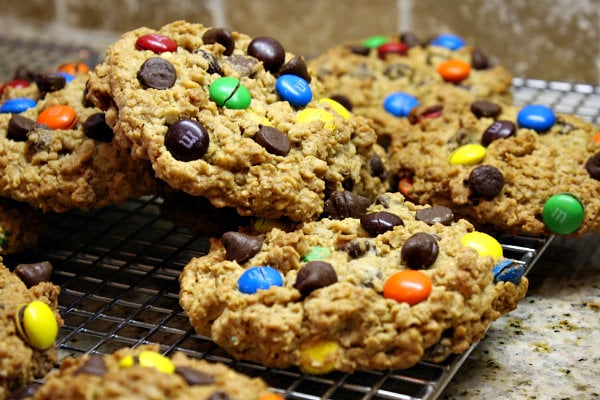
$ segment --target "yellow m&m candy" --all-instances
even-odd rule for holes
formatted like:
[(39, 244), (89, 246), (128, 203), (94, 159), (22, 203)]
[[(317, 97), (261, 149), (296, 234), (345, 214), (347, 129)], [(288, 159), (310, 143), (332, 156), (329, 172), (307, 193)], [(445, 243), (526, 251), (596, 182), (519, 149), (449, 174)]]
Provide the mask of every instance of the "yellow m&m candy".
[(473, 248), (477, 251), (480, 256), (491, 256), (495, 259), (503, 258), (503, 250), (501, 244), (492, 236), (482, 232), (475, 231), (468, 233), (461, 238), (462, 243), (466, 246)]
[(486, 153), (485, 147), (480, 144), (471, 143), (459, 147), (451, 153), (448, 159), (448, 162), (453, 165), (475, 165), (481, 163), (485, 157)]

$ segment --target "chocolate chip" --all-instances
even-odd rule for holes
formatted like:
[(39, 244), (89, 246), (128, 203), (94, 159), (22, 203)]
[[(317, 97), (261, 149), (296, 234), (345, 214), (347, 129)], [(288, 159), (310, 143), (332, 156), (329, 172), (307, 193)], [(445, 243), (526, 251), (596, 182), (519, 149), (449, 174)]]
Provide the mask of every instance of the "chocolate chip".
[(202, 34), (202, 39), (204, 44), (211, 44), (218, 43), (222, 45), (225, 49), (223, 54), (228, 56), (232, 54), (235, 47), (235, 42), (233, 38), (232, 34), (230, 30), (226, 28), (210, 28)]
[(212, 394), (208, 399), (209, 400), (231, 400), (230, 396), (228, 395), (224, 392), (219, 391)]
[(222, 76), (223, 72), (221, 66), (220, 66), (218, 61), (215, 56), (211, 53), (203, 49), (199, 49), (195, 51), (196, 54), (200, 54), (208, 63), (207, 72), (210, 74), (215, 74), (215, 73)]
[(399, 63), (393, 63), (388, 66), (384, 69), (383, 74), (390, 79), (395, 80), (407, 76), (411, 76), (413, 72), (413, 68), (405, 64)]
[(498, 116), (502, 110), (502, 107), (499, 105), (490, 101), (484, 100), (477, 100), (472, 103), (470, 109), (473, 114), (478, 118), (494, 118)]
[(373, 153), (373, 156), (371, 157), (370, 164), (370, 170), (371, 176), (376, 177), (377, 177), (383, 180), (387, 176), (387, 172), (385, 168), (385, 166), (383, 162), (377, 153)]
[(32, 383), (25, 386), (20, 387), (19, 389), (9, 394), (6, 400), (21, 400), (25, 399), (32, 398), (39, 388), (40, 388), (41, 384), (37, 383)]
[(401, 218), (395, 214), (388, 212), (382, 211), (365, 214), (360, 219), (362, 227), (370, 234), (374, 236), (381, 234), (393, 229), (396, 226), (403, 226), (404, 224)]
[(31, 287), (36, 285), (40, 283), (49, 281), (53, 270), (52, 264), (47, 261), (44, 261), (36, 263), (20, 264), (16, 266), (14, 271), (17, 276), (25, 283), (27, 287)]
[(174, 158), (180, 161), (190, 161), (198, 159), (204, 156), (208, 148), (210, 139), (207, 131), (199, 122), (189, 119), (181, 119), (174, 123), (167, 131), (165, 135), (165, 145)]
[(347, 109), (348, 111), (352, 111), (353, 107), (353, 105), (351, 101), (346, 95), (341, 94), (338, 94), (330, 96), (331, 99), (337, 102)]
[(345, 244), (340, 246), (338, 250), (345, 252), (352, 258), (356, 258), (360, 257), (366, 253), (374, 248), (373, 244), (367, 240), (354, 240)]
[(169, 61), (160, 57), (152, 57), (145, 61), (140, 68), (137, 75), (139, 81), (144, 88), (152, 88), (162, 90), (170, 88), (174, 85), (177, 77), (175, 69)]
[(248, 54), (262, 62), (265, 69), (270, 72), (277, 72), (283, 64), (285, 60), (285, 51), (282, 45), (278, 41), (270, 37), (262, 36), (253, 39), (248, 46), (247, 51)]
[(482, 196), (490, 198), (495, 196), (500, 193), (504, 185), (504, 179), (503, 175), (499, 169), (490, 165), (482, 165), (474, 168), (471, 172), (468, 179), (468, 184), (472, 191)]
[(223, 246), (225, 247), (227, 260), (234, 260), (241, 264), (245, 263), (247, 261), (261, 250), (263, 242), (259, 237), (248, 235), (240, 232), (230, 231), (223, 234), (222, 239)]
[(368, 56), (370, 52), (370, 48), (362, 45), (348, 45), (349, 50), (354, 54), (364, 56)]
[(492, 142), (496, 140), (501, 139), (507, 138), (516, 135), (517, 130), (516, 126), (513, 122), (504, 120), (496, 121), (487, 128), (482, 135), (481, 144), (486, 147)]
[(255, 141), (267, 150), (269, 153), (281, 156), (286, 156), (289, 152), (291, 148), (290, 142), (287, 136), (279, 130), (273, 127), (261, 125), (255, 136)]
[(587, 160), (585, 164), (585, 168), (588, 173), (590, 177), (596, 180), (600, 180), (600, 152), (598, 152)]
[(401, 251), (401, 261), (411, 269), (423, 269), (428, 267), (434, 263), (438, 256), (439, 252), (439, 247), (436, 238), (428, 233), (421, 232), (413, 235), (408, 238), (403, 245)]
[(35, 121), (23, 116), (16, 114), (12, 114), (11, 118), (9, 121), (7, 129), (7, 138), (16, 141), (26, 141), (28, 133), (33, 129), (36, 123)]
[(310, 83), (312, 79), (311, 75), (309, 74), (308, 69), (303, 57), (299, 56), (295, 56), (292, 58), (279, 69), (278, 74), (280, 75), (289, 74), (298, 76), (302, 78), (307, 82)]
[(66, 78), (58, 73), (48, 73), (44, 74), (39, 74), (35, 76), (34, 80), (39, 89), (43, 94), (56, 91), (61, 89), (65, 87), (66, 83)]
[(99, 141), (109, 143), (112, 141), (114, 135), (113, 130), (109, 127), (105, 119), (105, 115), (102, 111), (89, 116), (82, 124), (82, 128), (85, 135), (90, 138)]
[(412, 32), (408, 31), (407, 31), (400, 34), (399, 38), (401, 42), (409, 46), (410, 47), (416, 47), (421, 45), (422, 43), (418, 36)]
[(443, 206), (433, 206), (417, 210), (415, 216), (417, 220), (427, 223), (429, 225), (433, 225), (437, 223), (440, 223), (447, 226), (451, 225), (454, 219), (453, 211), (447, 207)]
[(303, 296), (306, 296), (315, 290), (332, 284), (337, 282), (337, 275), (331, 264), (323, 261), (311, 261), (304, 265), (298, 272), (294, 287), (300, 291)]
[(74, 375), (85, 374), (100, 376), (104, 376), (107, 372), (107, 368), (105, 364), (102, 356), (97, 354), (93, 354), (88, 358), (84, 364), (77, 369), (74, 373)]
[(259, 62), (255, 58), (243, 55), (235, 54), (225, 59), (225, 63), (231, 66), (233, 70), (237, 72), (238, 75), (243, 76), (251, 76), (258, 71)]
[(365, 197), (349, 191), (338, 191), (331, 194), (331, 196), (325, 201), (324, 206), (323, 214), (327, 217), (334, 219), (355, 218), (360, 217), (371, 203), (369, 199)]
[(209, 374), (190, 367), (180, 366), (175, 367), (175, 373), (181, 376), (185, 380), (187, 384), (191, 386), (202, 385), (209, 385), (215, 383), (215, 380), (213, 376)]
[(481, 70), (486, 69), (490, 67), (490, 64), (487, 56), (482, 52), (478, 49), (476, 49), (472, 52), (471, 59), (471, 66), (476, 70)]

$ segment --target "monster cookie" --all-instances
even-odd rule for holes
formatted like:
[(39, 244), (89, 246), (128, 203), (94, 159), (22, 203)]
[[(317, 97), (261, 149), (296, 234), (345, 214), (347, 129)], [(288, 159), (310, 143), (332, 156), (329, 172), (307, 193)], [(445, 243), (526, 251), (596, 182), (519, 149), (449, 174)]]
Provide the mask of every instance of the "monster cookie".
[[(382, 194), (372, 206), (363, 198), (350, 192), (341, 192), (330, 206), (327, 218), (301, 224), (292, 232), (275, 228), (264, 234), (233, 231), (225, 233), (221, 239), (212, 239), (209, 254), (192, 259), (180, 276), (180, 302), (197, 332), (208, 336), (236, 358), (251, 360), (272, 367), (299, 366), (304, 372), (320, 374), (336, 370), (351, 372), (356, 370), (408, 368), (423, 359), (439, 362), (450, 354), (463, 352), (474, 342), (482, 338), (488, 325), (502, 314), (511, 310), (524, 297), (528, 283), (514, 263), (504, 259), (501, 245), (490, 236), (476, 230), (465, 220), (456, 220), (449, 208), (417, 206), (405, 201), (400, 193)], [(502, 265), (494, 272), (495, 264)]]
[(24, 88), (4, 91), (0, 108), (0, 196), (27, 203), (44, 211), (62, 212), (72, 208), (89, 209), (123, 202), (127, 199), (156, 192), (156, 180), (148, 163), (132, 160), (127, 151), (119, 147), (112, 139), (112, 132), (104, 120), (104, 113), (83, 100), (88, 74), (82, 73), (67, 78), (57, 73), (37, 74), (34, 81)]
[(10, 392), (22, 385), (30, 383), (36, 378), (41, 378), (52, 369), (57, 359), (55, 341), (59, 328), (62, 324), (62, 320), (57, 310), (57, 299), (61, 288), (47, 281), (51, 272), (51, 266), (48, 262), (33, 264), (18, 265), (13, 273), (3, 264), (0, 257), (0, 358), (1, 362), (0, 375), (0, 399), (6, 399)]
[(29, 205), (29, 204), (17, 202), (6, 198), (0, 198), (0, 254), (10, 254), (18, 252), (34, 246), (37, 242), (40, 233), (44, 224), (44, 215), (40, 212)]
[(478, 49), (465, 43), (460, 37), (446, 34), (437, 36), (428, 41), (421, 41), (413, 34), (408, 32), (399, 35), (379, 36), (370, 37), (361, 42), (348, 42), (334, 47), (309, 62), (309, 67), (315, 70), (317, 76), (323, 83), (323, 93), (340, 101), (355, 113), (372, 119), (381, 142), (385, 144), (398, 128), (398, 120), (405, 118), (410, 109), (421, 103), (438, 102), (468, 102), (484, 98), (511, 103), (511, 74), (505, 67), (492, 65), (490, 59)]
[(477, 101), (467, 105), (454, 105), (428, 104), (415, 108), (393, 139), (390, 148), (391, 175), (397, 180), (399, 189), (415, 202), (447, 206), (457, 214), (468, 219), (480, 229), (509, 233), (548, 236), (553, 234), (579, 236), (587, 232), (600, 232), (600, 144), (597, 133), (599, 129), (574, 116), (554, 113), (549, 107), (533, 104), (520, 107), (503, 105), (487, 101)]
[(50, 373), (40, 387), (25, 387), (19, 390), (24, 393), (17, 398), (38, 400), (59, 398), (65, 400), (151, 399), (238, 400), (283, 400), (283, 397), (271, 392), (261, 378), (250, 378), (222, 364), (192, 358), (180, 353), (175, 353), (171, 358), (160, 354), (158, 345), (144, 345), (134, 349), (123, 348), (110, 355), (89, 354), (76, 358), (67, 358), (61, 363), (60, 370)]
[(106, 112), (106, 121), (114, 130), (116, 140), (136, 158), (150, 160), (158, 177), (174, 188), (195, 196), (207, 197), (216, 207), (234, 207), (240, 214), (272, 218), (287, 217), (296, 221), (310, 220), (319, 215), (329, 193), (345, 189), (373, 198), (386, 190), (386, 155), (376, 144), (376, 135), (369, 121), (352, 114), (336, 101), (320, 96), (320, 84), (313, 78), (302, 57), (289, 54), (278, 41), (269, 37), (251, 37), (223, 28), (209, 28), (199, 24), (177, 21), (156, 30), (142, 28), (126, 33), (108, 49), (104, 62), (95, 69), (90, 80), (88, 98)]

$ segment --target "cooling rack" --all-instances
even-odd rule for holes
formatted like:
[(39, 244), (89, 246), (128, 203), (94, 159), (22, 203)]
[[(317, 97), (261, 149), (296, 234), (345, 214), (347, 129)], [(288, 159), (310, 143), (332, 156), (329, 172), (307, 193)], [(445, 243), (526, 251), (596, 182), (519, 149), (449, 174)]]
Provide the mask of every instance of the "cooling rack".
[[(297, 369), (275, 369), (233, 359), (209, 339), (195, 333), (178, 303), (178, 275), (191, 258), (206, 254), (209, 244), (207, 238), (179, 226), (161, 216), (163, 201), (160, 197), (144, 197), (121, 205), (84, 213), (76, 210), (52, 216), (38, 246), (21, 254), (5, 257), (5, 263), (10, 267), (20, 262), (49, 261), (54, 265), (53, 281), (63, 288), (58, 303), (65, 323), (58, 336), (59, 358), (90, 353), (109, 353), (125, 346), (134, 346), (144, 343), (159, 343), (164, 354), (181, 351), (191, 356), (222, 362), (247, 375), (260, 377), (289, 400), (303, 399), (308, 400), (331, 399), (348, 400), (417, 399), (430, 400), (437, 399), (476, 345), (461, 355), (453, 355), (441, 364), (422, 362), (409, 369), (383, 372), (371, 371), (352, 374), (334, 373), (322, 376), (305, 375)], [(515, 104), (538, 103), (549, 105), (558, 111), (574, 113), (594, 123), (600, 123), (600, 87), (516, 78), (513, 82)], [(522, 264), (528, 273), (553, 239), (521, 236), (497, 235), (506, 256)]]

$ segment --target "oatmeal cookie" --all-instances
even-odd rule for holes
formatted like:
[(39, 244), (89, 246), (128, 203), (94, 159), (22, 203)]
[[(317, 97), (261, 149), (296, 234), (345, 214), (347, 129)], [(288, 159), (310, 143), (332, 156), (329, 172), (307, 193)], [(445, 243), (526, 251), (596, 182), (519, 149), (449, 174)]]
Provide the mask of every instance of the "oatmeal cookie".
[[(391, 173), (401, 190), (416, 203), (448, 206), (457, 214), (468, 219), (480, 229), (508, 233), (540, 236), (561, 235), (580, 236), (587, 232), (600, 232), (600, 142), (598, 136), (600, 129), (575, 116), (553, 112), (550, 108), (536, 104), (517, 106), (503, 105), (488, 101), (477, 101), (467, 105), (449, 104), (429, 104), (417, 107), (394, 137), (390, 147)], [(429, 111), (434, 108), (438, 111), (433, 114)]]
[(5, 198), (0, 198), (0, 254), (12, 254), (24, 250), (33, 246), (37, 243), (39, 235), (44, 225), (45, 219), (43, 214), (26, 203), (21, 203)]
[[(235, 357), (275, 367), (299, 366), (305, 373), (322, 374), (337, 370), (348, 372), (371, 369), (381, 370), (411, 367), (420, 360), (441, 361), (452, 353), (463, 352), (482, 337), (489, 324), (503, 313), (510, 311), (525, 295), (528, 283), (514, 268), (494, 273), (496, 263), (505, 263), (499, 242), (477, 230), (466, 220), (455, 220), (451, 211), (444, 207), (425, 207), (406, 202), (400, 193), (382, 194), (373, 205), (351, 192), (338, 193), (335, 204), (328, 204), (328, 218), (301, 224), (290, 232), (275, 228), (263, 234), (239, 230), (225, 233), (220, 239), (212, 239), (209, 254), (192, 259), (180, 276), (180, 303), (198, 333), (211, 336), (215, 342)], [(501, 277), (510, 272), (511, 278)]]
[(157, 176), (173, 188), (195, 196), (207, 197), (215, 207), (235, 207), (240, 215), (272, 218), (287, 217), (296, 221), (310, 220), (319, 215), (329, 194), (345, 188), (371, 198), (387, 189), (385, 152), (376, 145), (376, 135), (368, 120), (350, 113), (337, 102), (322, 96), (319, 83), (313, 76), (302, 57), (288, 53), (278, 41), (270, 37), (252, 37), (224, 28), (210, 28), (197, 23), (177, 21), (157, 29), (141, 28), (126, 33), (108, 48), (104, 62), (95, 69), (90, 80), (88, 98), (106, 112), (106, 119), (122, 147), (130, 149), (132, 158), (150, 160)]

